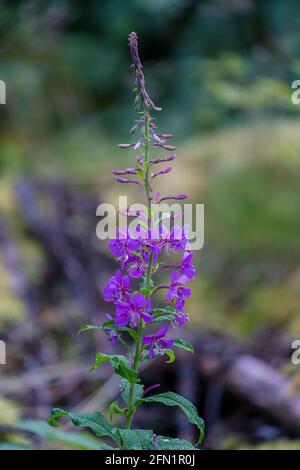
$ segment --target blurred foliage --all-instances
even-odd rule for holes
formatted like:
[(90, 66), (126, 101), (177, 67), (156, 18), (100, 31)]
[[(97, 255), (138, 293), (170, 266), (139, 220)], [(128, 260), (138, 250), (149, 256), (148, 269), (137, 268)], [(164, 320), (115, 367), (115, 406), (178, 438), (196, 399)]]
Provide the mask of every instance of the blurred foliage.
[(298, 309), (299, 299), (299, 241), (300, 225), (298, 201), (300, 171), (299, 158), (300, 148), (298, 136), (299, 122), (279, 121), (278, 122), (254, 124), (226, 131), (222, 130), (202, 139), (192, 139), (179, 149), (180, 156), (174, 171), (180, 179), (170, 179), (169, 192), (189, 182), (189, 190), (195, 200), (205, 203), (205, 248), (198, 256), (201, 275), (193, 283), (198, 285), (193, 294), (191, 308), (193, 321), (204, 326), (217, 327), (221, 324), (226, 331), (247, 334), (267, 322), (286, 327), (294, 334), (300, 333)]
[[(259, 117), (297, 116), (300, 110), (290, 102), (290, 84), (297, 76), (300, 66), (298, 32), (299, 26), (297, 0), (287, 2), (250, 0), (216, 0), (212, 2), (196, 0), (157, 0), (150, 2), (113, 0), (91, 1), (87, 4), (79, 0), (43, 1), (28, 0), (20, 2), (1, 1), (0, 35), (1, 39), (1, 77), (7, 84), (9, 106), (1, 109), (1, 126), (2, 146), (0, 158), (0, 169), (27, 170), (33, 167), (40, 151), (46, 148), (54, 155), (57, 140), (68, 141), (71, 132), (88, 145), (94, 133), (98, 134), (102, 141), (127, 132), (128, 113), (132, 99), (127, 91), (132, 87), (126, 41), (128, 33), (134, 28), (141, 37), (141, 51), (150, 88), (157, 101), (165, 110), (161, 116), (161, 125), (170, 127), (181, 137), (195, 132), (212, 130), (225, 125), (255, 120)], [(94, 158), (95, 149), (91, 143), (86, 150), (86, 158)], [(67, 158), (62, 151), (60, 158)], [(76, 154), (72, 163), (76, 164)]]
[(277, 282), (270, 286), (259, 286), (252, 292), (245, 307), (241, 312), (243, 319), (245, 333), (249, 333), (252, 328), (263, 322), (270, 322), (280, 327), (284, 327), (294, 335), (300, 335), (300, 329), (299, 307), (300, 299), (300, 276), (298, 270), (289, 276), (287, 280)]
[(0, 329), (4, 328), (4, 325), (13, 321), (20, 320), (24, 318), (24, 306), (21, 300), (16, 296), (14, 291), (11, 286), (9, 276), (2, 263), (0, 261), (0, 296), (1, 300), (0, 305)]
[(4, 442), (0, 442), (0, 450), (25, 450), (43, 448), (41, 449), (71, 450), (69, 449), (80, 450), (99, 450), (99, 442), (97, 439), (85, 432), (82, 433), (66, 432), (58, 430), (52, 427), (44, 421), (38, 420), (28, 420), (20, 421), (12, 420), (8, 423), (11, 428), (9, 433), (6, 434)]
[(10, 400), (2, 398), (0, 398), (0, 424), (3, 425), (12, 425), (19, 419), (20, 415), (20, 410), (18, 405)]

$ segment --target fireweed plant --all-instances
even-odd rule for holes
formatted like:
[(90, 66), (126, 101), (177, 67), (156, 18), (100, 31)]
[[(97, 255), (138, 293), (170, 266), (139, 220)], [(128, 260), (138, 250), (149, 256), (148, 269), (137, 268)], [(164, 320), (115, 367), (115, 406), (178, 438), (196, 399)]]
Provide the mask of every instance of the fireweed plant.
[[(109, 247), (121, 268), (110, 278), (104, 289), (104, 299), (114, 305), (114, 316), (108, 314), (105, 322), (100, 325), (84, 325), (80, 331), (99, 329), (104, 331), (112, 345), (120, 342), (126, 350), (126, 355), (98, 353), (91, 371), (108, 362), (120, 377), (120, 389), (122, 402), (114, 401), (108, 407), (109, 423), (100, 412), (84, 414), (77, 414), (58, 409), (53, 409), (50, 424), (55, 425), (58, 417), (67, 415), (76, 426), (88, 427), (99, 437), (112, 441), (114, 448), (103, 442), (99, 444), (99, 449), (141, 449), (145, 450), (176, 449), (196, 449), (204, 435), (204, 424), (193, 404), (176, 393), (172, 392), (149, 395), (149, 391), (159, 387), (157, 383), (144, 390), (139, 374), (141, 364), (166, 354), (168, 363), (175, 361), (174, 346), (193, 352), (193, 346), (179, 337), (168, 338), (169, 328), (181, 328), (190, 319), (184, 309), (186, 300), (191, 294), (191, 289), (187, 284), (196, 276), (196, 270), (192, 263), (192, 254), (189, 250), (187, 227), (180, 228), (175, 222), (169, 230), (164, 227), (162, 218), (150, 234), (150, 225), (153, 204), (166, 200), (182, 200), (188, 197), (187, 193), (162, 198), (158, 192), (154, 192), (151, 185), (154, 179), (171, 171), (171, 166), (165, 166), (159, 170), (152, 170), (159, 164), (165, 164), (175, 159), (175, 147), (168, 144), (173, 135), (158, 133), (151, 113), (160, 111), (150, 97), (146, 89), (142, 65), (139, 57), (137, 36), (133, 31), (129, 36), (129, 44), (135, 81), (135, 108), (137, 119), (130, 133), (139, 135), (134, 144), (119, 144), (120, 149), (130, 148), (137, 152), (135, 168), (112, 170), (117, 182), (124, 184), (136, 184), (144, 190), (147, 204), (147, 214), (139, 214), (144, 222), (137, 226), (134, 236), (130, 236), (129, 231), (124, 233), (117, 229), (116, 239), (110, 241)], [(199, 437), (195, 445), (187, 441), (156, 435), (152, 430), (132, 429), (133, 418), (139, 406), (157, 402), (171, 407), (178, 406), (185, 413), (188, 420), (198, 428)], [(155, 285), (155, 274), (162, 270), (169, 270), (169, 283), (165, 285)], [(153, 308), (152, 299), (158, 291), (165, 292), (165, 305), (160, 308)], [(168, 152), (168, 156), (150, 159), (150, 151), (162, 149)], [(111, 424), (117, 414), (124, 417), (125, 428), (116, 427)], [(180, 262), (168, 264), (162, 260), (169, 254), (180, 255)]]

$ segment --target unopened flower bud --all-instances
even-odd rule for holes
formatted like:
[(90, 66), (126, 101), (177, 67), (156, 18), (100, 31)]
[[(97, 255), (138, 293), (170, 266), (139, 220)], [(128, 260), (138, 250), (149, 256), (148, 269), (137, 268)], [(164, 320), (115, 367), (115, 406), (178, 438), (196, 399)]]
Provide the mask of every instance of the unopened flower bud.
[(154, 178), (161, 175), (169, 173), (172, 169), (172, 167), (165, 167), (163, 168), (158, 172), (153, 175), (152, 178)]

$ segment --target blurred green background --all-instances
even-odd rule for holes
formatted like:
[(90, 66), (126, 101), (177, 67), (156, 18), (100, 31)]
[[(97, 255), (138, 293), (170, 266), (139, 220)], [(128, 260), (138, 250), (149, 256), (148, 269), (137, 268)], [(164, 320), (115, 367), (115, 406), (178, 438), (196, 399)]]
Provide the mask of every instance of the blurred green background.
[[(88, 202), (90, 198), (98, 203), (115, 201), (119, 188), (112, 183), (111, 169), (131, 161), (132, 155), (116, 149), (117, 143), (127, 141), (127, 134), (134, 117), (131, 73), (127, 42), (128, 33), (134, 29), (140, 37), (140, 50), (149, 91), (155, 102), (163, 108), (156, 121), (162, 131), (175, 133), (178, 157), (167, 188), (190, 193), (194, 202), (205, 203), (205, 248), (195, 256), (199, 271), (189, 306), (194, 333), (211, 330), (230, 335), (233, 341), (247, 341), (260, 331), (271, 328), (292, 339), (300, 337), (299, 303), (300, 299), (300, 172), (299, 107), (291, 103), (291, 81), (300, 78), (299, 2), (295, 0), (168, 0), (0, 1), (0, 77), (7, 85), (7, 104), (0, 107), (0, 213), (7, 239), (2, 235), (2, 255), (0, 267), (0, 335), (8, 341), (8, 364), (0, 368), (0, 377), (5, 385), (0, 400), (0, 425), (21, 417), (47, 418), (48, 409), (62, 399), (43, 385), (32, 389), (23, 397), (18, 389), (9, 388), (7, 381), (39, 369), (81, 357), (76, 336), (78, 323), (91, 321), (88, 311), (71, 292), (66, 293), (62, 271), (52, 273), (49, 266), (62, 256), (54, 247), (49, 255), (46, 247), (53, 230), (64, 226), (65, 221), (57, 219), (52, 224), (53, 206), (45, 205), (43, 213), (49, 226), (48, 236), (39, 233), (28, 214), (30, 198), (20, 202), (20, 180), (52, 188), (59, 195), (65, 185), (72, 190), (72, 205), (76, 194), (87, 199), (87, 212), (71, 213), (68, 229), (76, 228), (78, 237), (85, 233), (87, 225), (84, 214), (91, 213), (90, 240), (83, 238), (83, 244), (91, 244), (96, 250), (90, 254), (93, 258), (99, 253), (100, 274), (95, 281), (100, 296), (101, 286), (114, 267), (105, 246), (95, 238), (96, 220)], [(281, 432), (257, 442), (245, 434), (230, 440), (228, 433), (220, 439), (213, 435), (211, 446), (217, 448), (263, 445), (269, 448), (300, 447), (297, 437)], [(21, 330), (35, 330), (36, 322), (43, 325), (44, 358), (37, 345), (40, 332), (31, 332), (24, 343), (18, 341)], [(284, 355), (279, 366), (299, 385), (300, 371)], [(94, 393), (97, 385), (74, 382), (80, 388), (79, 397)], [(30, 315), (31, 308), (24, 282), (34, 295), (35, 316)], [(22, 443), (24, 438), (6, 432), (5, 438)], [(94, 346), (83, 346), (87, 357), (98, 345), (94, 338)], [(14, 252), (22, 269), (7, 254), (8, 248)], [(37, 193), (38, 203), (44, 203), (44, 189)], [(70, 406), (79, 406), (78, 399), (69, 397)], [(104, 307), (99, 300), (99, 319), (104, 315)], [(69, 337), (62, 335), (67, 328)]]

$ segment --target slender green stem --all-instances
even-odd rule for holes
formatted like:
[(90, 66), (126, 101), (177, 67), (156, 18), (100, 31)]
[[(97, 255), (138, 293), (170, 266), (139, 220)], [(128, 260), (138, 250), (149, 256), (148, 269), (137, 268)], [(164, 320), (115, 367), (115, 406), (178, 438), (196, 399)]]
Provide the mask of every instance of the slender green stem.
[[(137, 339), (135, 354), (133, 360), (133, 370), (138, 373), (139, 363), (143, 345), (142, 341), (143, 337), (143, 319), (141, 318), (139, 322), (138, 331), (138, 341)], [(134, 398), (134, 396), (135, 384), (131, 383), (130, 386), (129, 399), (128, 408), (128, 412), (126, 416), (126, 428), (130, 429), (133, 416), (136, 410), (133, 402)]]
[(150, 126), (150, 116), (148, 112), (149, 111), (145, 111), (145, 139), (146, 137), (145, 146), (145, 152), (144, 157), (145, 171), (144, 182), (147, 201), (148, 213), (148, 228), (151, 221), (151, 202), (150, 193), (149, 172), (149, 148)]
[[(144, 156), (145, 171), (144, 178), (144, 186), (147, 200), (148, 218), (148, 228), (150, 227), (151, 221), (151, 201), (150, 192), (151, 190), (149, 182), (149, 167), (148, 163), (149, 157), (150, 133), (150, 117), (149, 112), (145, 109), (145, 133)], [(138, 372), (140, 362), (143, 349), (143, 340), (144, 322), (142, 318), (140, 318), (138, 329), (138, 334), (133, 362), (133, 371)], [(126, 415), (126, 428), (129, 429), (131, 428), (132, 419), (136, 409), (134, 402), (134, 398), (135, 384), (130, 384), (128, 408)], [(149, 253), (149, 257), (148, 266), (146, 275), (145, 284), (147, 295), (149, 298), (151, 289), (152, 268), (153, 262), (153, 253)]]

